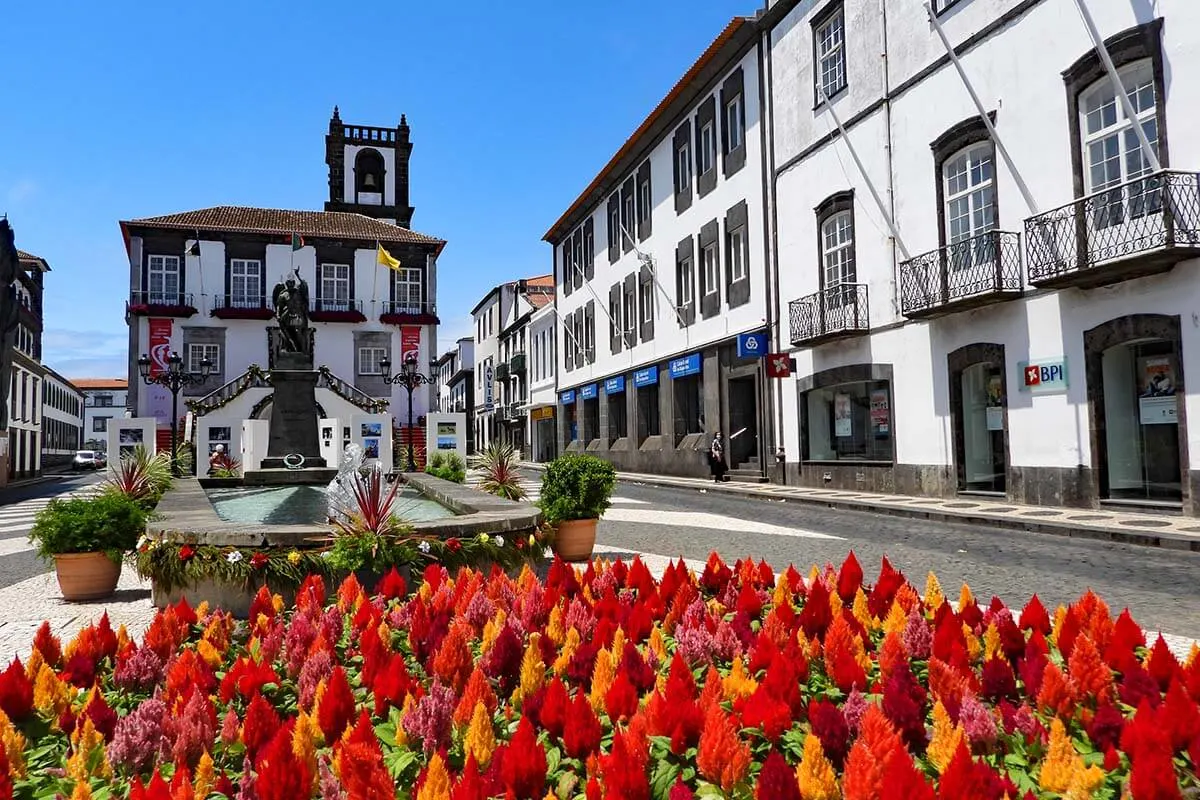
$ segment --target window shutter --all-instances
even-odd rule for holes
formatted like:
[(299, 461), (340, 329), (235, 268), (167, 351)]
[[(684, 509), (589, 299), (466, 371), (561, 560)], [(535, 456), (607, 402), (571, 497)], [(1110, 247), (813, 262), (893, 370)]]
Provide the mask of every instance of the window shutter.
[(573, 236), (568, 236), (563, 242), (561, 249), (561, 267), (562, 283), (564, 296), (569, 296), (573, 290), (573, 269), (571, 265), (571, 259), (573, 252)]
[(636, 346), (638, 333), (637, 320), (637, 299), (636, 294), (637, 288), (636, 283), (637, 275), (631, 272), (623, 281), (623, 308), (634, 308), (634, 320), (622, 319), (623, 334), (627, 348), (632, 348)]
[(686, 122), (676, 130), (673, 140), (672, 160), (673, 166), (675, 197), (675, 208), (678, 215), (689, 208), (692, 202), (692, 186), (689, 174), (694, 171), (690, 167), (694, 160), (689, 152), (689, 168), (686, 174), (680, 171), (679, 152), (680, 148), (690, 143), (690, 124)]
[[(748, 208), (744, 200), (728, 210), (725, 220), (726, 240), (726, 288), (727, 304), (731, 309), (749, 303), (751, 282), (750, 280), (751, 268), (749, 261), (749, 239)], [(741, 280), (734, 281), (732, 273), (732, 252), (728, 240), (730, 231), (741, 230), (740, 256), (744, 274)]]
[(618, 192), (614, 192), (609, 198), (607, 205), (608, 252), (610, 263), (615, 263), (620, 255), (620, 234), (619, 225), (613, 224), (620, 219), (620, 201)]
[(587, 350), (585, 356), (588, 364), (594, 363), (596, 358), (595, 301), (590, 299), (585, 307), (583, 324), (585, 329), (584, 340)]
[[(655, 300), (653, 276), (648, 266), (642, 266), (639, 277), (640, 284), (639, 307), (640, 338), (643, 343), (654, 339), (654, 315), (653, 311)], [(646, 319), (646, 308), (642, 308), (640, 300), (644, 297), (650, 309), (649, 320)]]
[(583, 229), (583, 266), (586, 279), (591, 281), (594, 277), (595, 248), (594, 225), (594, 221), (591, 216), (584, 222)]
[[(701, 294), (700, 308), (701, 316), (706, 319), (716, 315), (720, 312), (721, 298), (721, 255), (719, 221), (712, 220), (701, 228), (698, 257), (695, 266), (698, 279), (697, 283)], [(711, 245), (716, 245), (716, 265), (715, 286), (709, 286), (707, 277), (708, 271), (705, 263), (705, 251)]]
[[(653, 187), (650, 183), (651, 179), (651, 168), (649, 159), (638, 168), (636, 183), (636, 191), (638, 210), (638, 217), (637, 234), (639, 241), (643, 241), (651, 235), (652, 229)], [(650, 206), (643, 209), (642, 188), (643, 184), (650, 185)]]
[[(676, 301), (683, 324), (690, 325), (695, 321), (696, 305), (695, 299), (696, 275), (696, 265), (694, 241), (693, 236), (688, 236), (677, 245), (676, 256)], [(690, 264), (686, 268), (691, 271), (690, 280), (685, 284), (683, 277), (685, 264)]]
[(621, 303), (622, 299), (621, 292), (622, 287), (620, 283), (610, 286), (609, 299), (609, 309), (613, 319), (610, 323), (610, 349), (612, 354), (621, 353), (623, 340), (621, 316), (622, 318)]

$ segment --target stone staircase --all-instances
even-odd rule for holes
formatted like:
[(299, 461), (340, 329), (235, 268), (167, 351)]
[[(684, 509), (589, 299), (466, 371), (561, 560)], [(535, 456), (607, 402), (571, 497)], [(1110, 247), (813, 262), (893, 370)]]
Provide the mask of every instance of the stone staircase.
[(740, 463), (736, 468), (731, 469), (726, 473), (729, 480), (733, 481), (751, 483), (765, 483), (769, 480), (764, 476), (757, 456), (754, 456)]

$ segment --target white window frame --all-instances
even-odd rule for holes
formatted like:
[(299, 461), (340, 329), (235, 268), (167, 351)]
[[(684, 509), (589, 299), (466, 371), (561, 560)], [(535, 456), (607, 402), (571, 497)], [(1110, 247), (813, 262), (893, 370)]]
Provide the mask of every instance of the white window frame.
[(699, 136), (699, 152), (700, 162), (698, 166), (699, 175), (704, 176), (715, 167), (716, 160), (715, 156), (716, 134), (716, 129), (713, 121), (708, 121), (702, 126)]
[(654, 309), (654, 296), (651, 290), (652, 284), (648, 281), (638, 281), (638, 302), (640, 309), (640, 319), (642, 324), (647, 324), (653, 322), (654, 317), (653, 313)]
[[(974, 247), (961, 244), (996, 229), (996, 194), (994, 148), (990, 139), (965, 146), (943, 162), (942, 173), (944, 201), (945, 233), (951, 271), (960, 271), (974, 264), (994, 263), (997, 255), (989, 237), (979, 240)], [(965, 221), (966, 228), (955, 226)]]
[(854, 222), (851, 209), (846, 209), (834, 213), (821, 221), (820, 232), (823, 288), (828, 290), (838, 286), (856, 283)]
[(381, 359), (386, 356), (387, 348), (376, 346), (359, 346), (358, 351), (357, 367), (359, 375), (363, 376), (384, 375), (380, 364)]
[[(246, 307), (252, 304), (256, 306), (260, 303), (263, 296), (263, 266), (261, 260), (233, 258), (230, 262), (229, 294), (231, 305), (235, 307)], [(249, 291), (252, 281), (254, 285), (254, 292)], [(238, 291), (239, 280), (241, 284), (241, 291)]]
[(747, 275), (745, 230), (743, 226), (739, 226), (728, 233), (728, 261), (731, 283), (745, 279)]
[[(619, 192), (616, 193), (617, 203), (612, 206), (609, 215), (609, 228), (615, 240), (614, 247), (618, 255), (620, 254), (624, 240), (624, 234), (621, 228), (622, 206)], [(576, 276), (576, 289), (579, 285), (578, 270), (573, 268), (573, 271)]]
[(401, 267), (395, 270), (391, 270), (392, 276), (395, 301), (395, 305), (406, 310), (401, 313), (420, 313), (422, 309), (423, 272), (419, 267)]
[(651, 218), (652, 209), (651, 184), (649, 178), (638, 183), (637, 195), (639, 199), (638, 223), (647, 222)]
[(693, 260), (690, 256), (678, 262), (678, 269), (683, 278), (680, 282), (680, 293), (683, 297), (677, 298), (677, 306), (680, 311), (690, 308), (694, 302), (695, 294), (695, 276)]
[(727, 135), (727, 152), (731, 152), (744, 145), (744, 119), (743, 96), (739, 91), (725, 106), (725, 127)]
[[(181, 292), (181, 260), (179, 256), (173, 255), (153, 255), (148, 255), (147, 268), (147, 300), (150, 305), (173, 305), (179, 302), (179, 296)], [(156, 289), (156, 277), (158, 285)]]
[(816, 60), (815, 83), (818, 88), (817, 97), (819, 103), (822, 90), (827, 98), (831, 98), (847, 87), (844, 8), (838, 8), (814, 30)]
[(221, 374), (221, 345), (214, 343), (189, 343), (188, 348), (188, 355), (186, 364), (187, 372), (197, 374), (201, 372), (200, 361), (207, 357), (211, 363), (211, 374)]
[(720, 277), (720, 261), (719, 256), (720, 248), (718, 243), (714, 242), (707, 245), (702, 249), (703, 281), (703, 296), (717, 295)]
[(682, 194), (685, 190), (690, 191), (692, 182), (691, 165), (691, 152), (690, 141), (684, 141), (676, 151), (676, 168), (678, 175), (679, 182), (676, 188), (677, 194)]
[[(326, 310), (340, 310), (349, 311), (351, 306), (350, 283), (351, 265), (342, 263), (322, 263), (320, 267), (321, 273), (321, 309)], [(344, 275), (338, 274), (344, 270)], [(344, 286), (344, 296), (341, 290)]]
[(622, 290), (622, 336), (636, 332), (637, 306), (637, 302), (636, 293), (627, 293)]

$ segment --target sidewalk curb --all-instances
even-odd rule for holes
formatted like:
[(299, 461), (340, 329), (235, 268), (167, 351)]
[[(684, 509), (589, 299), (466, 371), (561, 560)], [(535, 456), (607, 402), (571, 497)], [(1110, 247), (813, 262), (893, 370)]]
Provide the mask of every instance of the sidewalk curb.
[[(1200, 537), (1169, 531), (1154, 532), (1102, 526), (1070, 521), (1021, 519), (982, 512), (916, 507), (891, 502), (798, 495), (770, 495), (756, 487), (780, 485), (776, 484), (748, 484), (744, 487), (733, 483), (716, 484), (701, 487), (687, 481), (695, 480), (640, 475), (635, 478), (618, 474), (618, 480), (629, 484), (659, 486), (720, 493), (766, 501), (781, 501), (833, 509), (841, 509), (958, 524), (971, 524), (1002, 529), (1139, 546), (1200, 553)], [(544, 465), (526, 462), (521, 467), (543, 472)], [(1088, 514), (1088, 509), (1064, 509), (1068, 513)]]

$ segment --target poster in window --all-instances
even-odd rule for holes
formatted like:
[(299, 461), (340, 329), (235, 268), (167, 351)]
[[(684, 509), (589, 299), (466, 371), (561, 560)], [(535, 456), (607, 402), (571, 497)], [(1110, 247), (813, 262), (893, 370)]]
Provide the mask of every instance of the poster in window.
[(453, 450), (457, 449), (457, 423), (442, 421), (437, 423), (437, 448), (440, 450)]
[(837, 392), (834, 396), (834, 433), (835, 437), (843, 438), (852, 436), (852, 412), (850, 395)]
[(1139, 359), (1139, 413), (1140, 423), (1144, 425), (1165, 424), (1177, 424), (1176, 382), (1171, 356), (1153, 356)]
[(986, 402), (986, 426), (988, 431), (1002, 431), (1004, 427), (1003, 386), (1003, 376), (998, 373), (989, 376), (986, 389), (987, 393)]
[(378, 459), (379, 457), (380, 440), (376, 438), (367, 438), (363, 440), (364, 456), (368, 459)]
[(870, 410), (872, 425), (877, 434), (887, 434), (890, 429), (890, 411), (888, 393), (886, 389), (872, 390), (870, 397)]

